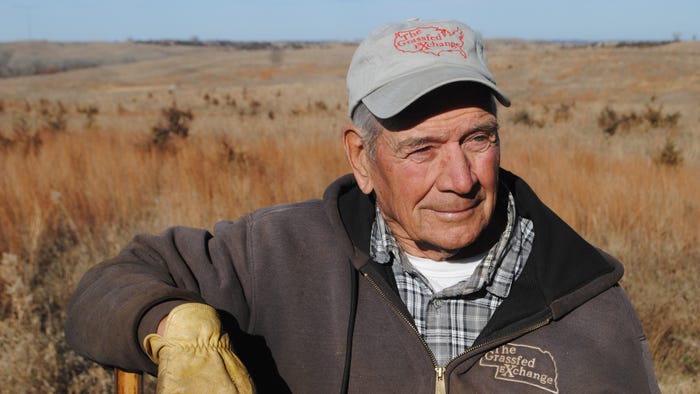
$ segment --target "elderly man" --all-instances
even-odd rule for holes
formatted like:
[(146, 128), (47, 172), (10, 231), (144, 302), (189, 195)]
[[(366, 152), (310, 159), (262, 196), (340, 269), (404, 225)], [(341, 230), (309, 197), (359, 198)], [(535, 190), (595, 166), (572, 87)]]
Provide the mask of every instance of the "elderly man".
[(459, 21), (414, 21), (385, 25), (372, 32), (358, 47), (348, 72), (349, 111), (354, 125), (344, 128), (343, 143), (353, 172), (330, 185), (322, 199), (266, 208), (232, 222), (220, 222), (213, 233), (191, 228), (173, 228), (158, 236), (139, 235), (119, 256), (100, 264), (86, 274), (70, 302), (66, 338), (79, 352), (101, 363), (159, 374), (159, 390), (223, 391), (296, 392), (553, 392), (658, 392), (649, 350), (639, 320), (618, 282), (622, 274), (622, 265), (586, 242), (544, 205), (522, 179), (499, 168), (500, 153), (496, 101), (510, 105), (489, 71), (479, 36)]

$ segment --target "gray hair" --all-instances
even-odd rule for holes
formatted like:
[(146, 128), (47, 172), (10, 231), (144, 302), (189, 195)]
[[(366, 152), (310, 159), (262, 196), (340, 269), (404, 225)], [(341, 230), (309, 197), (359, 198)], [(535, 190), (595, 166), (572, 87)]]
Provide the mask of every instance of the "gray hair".
[(376, 140), (384, 129), (384, 128), (379, 121), (371, 112), (363, 102), (360, 102), (356, 107), (352, 115), (352, 122), (358, 129), (361, 138), (368, 150), (369, 156), (374, 161), (376, 152), (375, 145)]

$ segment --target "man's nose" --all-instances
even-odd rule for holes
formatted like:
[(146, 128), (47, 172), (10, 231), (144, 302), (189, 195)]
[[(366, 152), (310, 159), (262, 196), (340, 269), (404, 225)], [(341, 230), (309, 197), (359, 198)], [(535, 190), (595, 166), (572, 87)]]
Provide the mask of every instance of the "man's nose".
[(459, 145), (445, 147), (440, 163), (439, 174), (435, 184), (438, 190), (445, 192), (453, 192), (459, 194), (466, 194), (471, 191), (477, 181), (476, 176), (472, 173), (470, 161), (466, 154)]

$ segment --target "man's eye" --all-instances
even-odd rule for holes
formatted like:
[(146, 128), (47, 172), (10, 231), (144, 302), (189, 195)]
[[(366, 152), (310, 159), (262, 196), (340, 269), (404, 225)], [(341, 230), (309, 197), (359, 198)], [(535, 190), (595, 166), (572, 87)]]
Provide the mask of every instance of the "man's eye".
[(485, 132), (478, 132), (470, 136), (470, 139), (478, 140), (482, 141), (487, 140), (490, 142), (494, 142), (496, 138), (496, 134), (497, 133), (484, 131)]
[(412, 150), (407, 156), (413, 159), (422, 160), (423, 160), (429, 157), (432, 152), (432, 146), (425, 146)]
[(494, 133), (484, 132), (477, 132), (477, 133), (470, 135), (466, 140), (464, 144), (467, 150), (473, 152), (482, 152), (489, 148), (492, 144), (496, 142), (497, 137)]
[(419, 153), (428, 151), (432, 147), (426, 146), (424, 147), (418, 148), (411, 152), (412, 154), (415, 153)]

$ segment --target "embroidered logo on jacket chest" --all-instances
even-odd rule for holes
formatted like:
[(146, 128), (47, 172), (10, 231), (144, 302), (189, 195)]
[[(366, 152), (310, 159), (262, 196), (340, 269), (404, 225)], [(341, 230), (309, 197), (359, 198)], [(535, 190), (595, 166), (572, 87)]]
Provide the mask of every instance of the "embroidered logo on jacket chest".
[(494, 379), (530, 385), (555, 394), (558, 394), (557, 379), (557, 370), (556, 363), (551, 353), (538, 347), (509, 343), (488, 352), (479, 360), (479, 366), (490, 367), (495, 369)]

